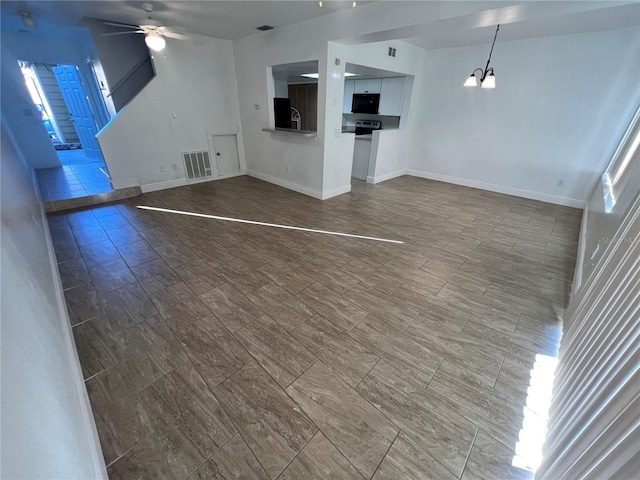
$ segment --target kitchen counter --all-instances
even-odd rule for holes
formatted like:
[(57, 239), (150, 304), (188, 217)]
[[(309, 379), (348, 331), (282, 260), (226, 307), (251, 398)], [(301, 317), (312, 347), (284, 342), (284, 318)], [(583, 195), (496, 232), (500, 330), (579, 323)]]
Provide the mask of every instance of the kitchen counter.
[(317, 132), (315, 131), (303, 130), (283, 128), (262, 128), (262, 131), (278, 134), (299, 136), (300, 137), (317, 137)]

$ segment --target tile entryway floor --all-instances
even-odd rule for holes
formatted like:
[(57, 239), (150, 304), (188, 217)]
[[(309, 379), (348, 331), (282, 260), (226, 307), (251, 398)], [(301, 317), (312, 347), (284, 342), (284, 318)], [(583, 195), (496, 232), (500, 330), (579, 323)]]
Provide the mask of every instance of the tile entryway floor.
[(101, 161), (87, 163), (35, 170), (42, 202), (51, 202), (75, 198), (86, 197), (91, 195), (107, 193), (113, 191), (105, 164)]
[[(510, 466), (523, 417), (531, 367), (537, 354), (555, 355), (560, 335), (559, 316), (569, 300), (581, 211), (412, 177), (402, 177), (377, 185), (355, 184), (352, 193), (322, 202), (246, 176), (158, 192), (117, 204), (49, 217), (70, 318), (108, 470), (111, 478), (279, 478), (284, 479), (531, 478), (531, 474)], [(401, 240), (401, 245), (138, 210), (137, 204)]]

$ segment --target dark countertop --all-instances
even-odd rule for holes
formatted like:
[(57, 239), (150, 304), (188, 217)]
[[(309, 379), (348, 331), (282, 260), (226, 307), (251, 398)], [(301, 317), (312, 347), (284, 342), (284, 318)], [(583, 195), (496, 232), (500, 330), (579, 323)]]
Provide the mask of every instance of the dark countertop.
[(278, 134), (299, 136), (300, 137), (317, 137), (317, 131), (302, 130), (282, 128), (262, 128), (262, 131)]

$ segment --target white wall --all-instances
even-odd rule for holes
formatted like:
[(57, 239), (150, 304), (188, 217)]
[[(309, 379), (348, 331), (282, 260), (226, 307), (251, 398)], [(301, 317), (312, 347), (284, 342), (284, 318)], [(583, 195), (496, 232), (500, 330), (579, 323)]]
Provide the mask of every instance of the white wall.
[(372, 141), (370, 165), (370, 170), (367, 179), (367, 183), (378, 183), (405, 174), (407, 169), (408, 157), (408, 153), (409, 129), (397, 129), (395, 130), (386, 130), (374, 131), (372, 135)]
[[(428, 20), (433, 21), (452, 15), (475, 12), (481, 7), (469, 2), (453, 7), (433, 3), (409, 2), (397, 9), (391, 2), (375, 2), (308, 21), (243, 38), (234, 41), (234, 52), (248, 173), (263, 179), (318, 198), (325, 198), (349, 191), (354, 136), (335, 134), (342, 124), (342, 104), (345, 62), (374, 66), (387, 70), (403, 72), (403, 65), (410, 70), (404, 73), (422, 74), (421, 61), (422, 49), (397, 41), (391, 43), (403, 45), (395, 59), (387, 56), (388, 41), (375, 44), (350, 46), (331, 42), (349, 38), (356, 42), (359, 37)], [(270, 128), (268, 70), (272, 65), (319, 60), (318, 101), (318, 138), (299, 138), (263, 132), (262, 128)], [(351, 47), (364, 56), (347, 54)], [(335, 57), (343, 59), (340, 67), (334, 64)], [(259, 111), (254, 108), (255, 104), (261, 105)]]
[[(353, 135), (340, 135), (336, 137), (335, 133), (341, 131), (343, 116), (344, 76), (346, 62), (417, 77), (411, 81), (406, 82), (409, 95), (412, 88), (419, 88), (423, 69), (424, 50), (401, 41), (393, 41), (394, 45), (397, 49), (396, 57), (388, 56), (388, 42), (380, 42), (358, 45), (345, 45), (333, 42), (328, 42), (328, 71), (326, 77), (327, 92), (324, 107), (326, 112), (325, 137), (323, 199), (350, 190), (353, 155), (353, 145), (348, 149), (346, 143), (355, 141)], [(380, 170), (380, 175), (395, 172), (400, 175), (406, 171), (408, 163), (406, 151), (407, 135), (416, 119), (414, 102), (406, 101), (403, 106), (401, 128), (394, 133), (382, 132), (384, 147), (375, 160), (381, 164), (375, 168)], [(378, 136), (372, 143), (372, 151), (379, 145)], [(340, 58), (340, 65), (335, 65), (335, 58)], [(385, 179), (392, 178), (389, 174)]]
[[(277, 65), (318, 60), (319, 76), (318, 83), (318, 105), (324, 105), (326, 61), (326, 40), (323, 32), (305, 28), (300, 24), (237, 40), (233, 45), (238, 84), (239, 106), (245, 145), (247, 173), (263, 179), (318, 198), (322, 196), (322, 174), (324, 125), (324, 111), (318, 108), (318, 136), (314, 138), (287, 136), (261, 131), (270, 127), (270, 112), (273, 108), (268, 93), (268, 81), (275, 94), (275, 84), (268, 68)], [(254, 108), (256, 103), (260, 105), (259, 111)]]
[[(465, 88), (461, 85), (474, 67), (485, 66), (489, 45), (427, 51), (424, 68), (424, 87), (417, 90), (417, 119), (410, 146), (410, 173), (422, 176), (573, 206), (582, 206), (611, 157), (631, 115), (640, 101), (640, 30), (636, 28), (502, 42), (498, 38), (492, 58), (497, 80), (497, 89)], [(562, 178), (565, 186), (556, 185)]]
[[(323, 18), (235, 41), (234, 46), (241, 116), (244, 134), (248, 173), (257, 177), (317, 198), (325, 199), (349, 191), (353, 156), (353, 135), (341, 135), (345, 66), (346, 62), (412, 75), (421, 75), (424, 50), (397, 40), (398, 53), (395, 59), (387, 55), (388, 42), (359, 45), (345, 45), (328, 41), (332, 35), (338, 35), (340, 31), (326, 28), (331, 21)], [(269, 133), (261, 130), (270, 126), (268, 71), (273, 65), (319, 60), (318, 99), (318, 127), (317, 138), (300, 138)], [(369, 27), (358, 21), (353, 21), (350, 33)], [(335, 65), (335, 58), (340, 58), (340, 65)], [(259, 111), (253, 106), (257, 103), (261, 105)], [(405, 114), (411, 119), (411, 109)]]
[[(168, 39), (165, 51), (154, 54), (156, 77), (122, 110), (111, 121), (97, 136), (108, 168), (116, 188), (141, 185), (144, 191), (178, 186), (187, 183), (181, 152), (209, 150), (208, 132), (215, 134), (237, 133), (241, 166), (244, 172), (244, 155), (232, 45), (230, 41), (193, 35), (190, 40), (183, 41)], [(172, 164), (177, 164), (177, 170), (173, 170)], [(166, 172), (159, 171), (162, 164)]]
[(59, 478), (72, 479), (107, 478), (105, 467), (66, 311), (51, 242), (40, 205), (34, 191), (30, 170), (16, 144), (12, 133), (6, 129), (4, 110), (2, 119), (1, 202), (1, 271), (2, 285), (1, 308), (1, 378), (2, 386), (1, 409), (1, 452), (2, 478), (13, 479)]

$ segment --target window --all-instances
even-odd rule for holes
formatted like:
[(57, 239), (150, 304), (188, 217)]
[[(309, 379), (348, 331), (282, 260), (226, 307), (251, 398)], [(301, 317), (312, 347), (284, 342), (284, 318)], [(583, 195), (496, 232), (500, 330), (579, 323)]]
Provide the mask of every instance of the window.
[(638, 158), (640, 151), (640, 108), (638, 108), (629, 127), (622, 139), (615, 153), (611, 162), (602, 177), (604, 193), (605, 209), (608, 214), (612, 211), (617, 199), (624, 188), (628, 179), (628, 175), (625, 175), (629, 168)]

